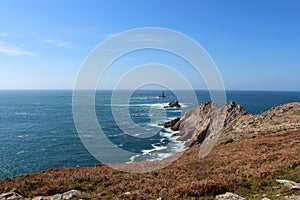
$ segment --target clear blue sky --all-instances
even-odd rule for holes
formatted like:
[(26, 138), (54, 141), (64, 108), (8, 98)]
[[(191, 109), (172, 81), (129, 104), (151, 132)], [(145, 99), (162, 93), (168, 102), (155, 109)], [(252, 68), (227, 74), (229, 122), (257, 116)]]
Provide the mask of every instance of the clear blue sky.
[[(89, 1), (47, 0), (43, 1), (35, 0), (1, 0), (0, 5), (0, 89), (71, 89), (81, 64), (93, 48), (111, 35), (134, 28), (145, 27), (162, 27), (176, 30), (193, 38), (206, 49), (217, 65), (223, 78), (226, 89), (257, 90), (300, 90), (300, 1), (296, 0), (158, 0), (101, 0)], [(156, 57), (155, 53), (135, 54), (135, 59), (146, 55), (150, 57), (144, 60), (151, 61), (151, 56)], [(196, 85), (197, 79), (192, 77), (192, 72), (187, 69), (186, 74)], [(114, 85), (108, 81), (103, 87), (108, 89)], [(111, 70), (112, 75), (118, 71)]]

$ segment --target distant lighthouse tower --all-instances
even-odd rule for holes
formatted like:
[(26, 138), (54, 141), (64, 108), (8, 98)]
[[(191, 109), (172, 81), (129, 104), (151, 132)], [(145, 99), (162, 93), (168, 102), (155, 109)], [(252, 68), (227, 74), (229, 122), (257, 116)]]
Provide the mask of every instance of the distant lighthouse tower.
[(166, 98), (165, 94), (164, 96), (164, 91), (161, 92), (163, 93), (159, 96), (157, 97), (162, 98)]

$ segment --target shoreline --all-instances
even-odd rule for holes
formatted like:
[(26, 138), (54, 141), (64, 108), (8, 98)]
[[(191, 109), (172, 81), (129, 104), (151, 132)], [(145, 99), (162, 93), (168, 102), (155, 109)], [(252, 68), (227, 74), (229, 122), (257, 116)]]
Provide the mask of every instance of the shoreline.
[[(290, 179), (291, 175), (296, 176), (296, 180), (300, 180), (300, 159), (299, 154), (300, 138), (300, 102), (294, 102), (271, 108), (263, 113), (256, 115), (244, 112), (240, 106), (231, 102), (222, 109), (227, 117), (224, 122), (224, 133), (212, 150), (206, 157), (199, 159), (199, 149), (202, 143), (195, 143), (181, 153), (159, 161), (146, 161), (108, 166), (101, 164), (93, 167), (59, 168), (50, 169), (31, 174), (25, 174), (17, 177), (0, 180), (0, 194), (7, 192), (15, 188), (25, 197), (48, 196), (66, 192), (75, 189), (81, 191), (80, 198), (110, 198), (114, 197), (123, 198), (156, 198), (179, 199), (193, 197), (203, 197), (207, 198), (228, 192), (234, 192), (244, 197), (251, 198), (255, 195), (263, 198), (264, 193), (277, 186), (279, 191), (273, 189), (269, 196), (272, 200), (272, 194), (289, 195), (293, 194), (298, 195), (297, 191), (293, 193), (287, 190), (276, 182), (277, 179)], [(212, 107), (209, 103), (205, 103), (187, 113), (190, 119), (197, 120), (198, 125), (203, 122), (201, 115), (192, 115), (199, 110), (206, 113)], [(167, 164), (165, 167), (157, 169), (157, 166), (162, 163)], [(269, 186), (264, 186), (263, 181), (269, 181)], [(141, 173), (126, 173), (139, 171)], [(251, 185), (250, 189), (247, 185)]]
[[(136, 174), (122, 172), (101, 164), (93, 167), (65, 168), (50, 169), (36, 173), (23, 175), (16, 178), (4, 180), (0, 180), (0, 194), (9, 191), (14, 188), (27, 198), (31, 198), (39, 196), (49, 196), (63, 193), (75, 189), (82, 193), (75, 199), (107, 198), (109, 197), (128, 198), (149, 197), (155, 199), (160, 197), (170, 199), (176, 199), (185, 198), (193, 196), (210, 198), (216, 195), (225, 193), (229, 191), (234, 192), (244, 197), (249, 197), (255, 194), (257, 199), (259, 197), (263, 198), (264, 193), (259, 185), (262, 180), (270, 181), (270, 186), (265, 187), (263, 191), (276, 186), (278, 191), (283, 195), (287, 194), (298, 194), (297, 191), (292, 193), (276, 182), (277, 177), (288, 179), (291, 173), (300, 175), (300, 161), (298, 149), (300, 131), (288, 132), (284, 134), (260, 136), (255, 138), (224, 144), (218, 144), (208, 156), (203, 159), (196, 159), (199, 149), (198, 144), (185, 151), (179, 159), (169, 166), (157, 171)], [(247, 189), (252, 193), (244, 193), (245, 188), (243, 187), (245, 179), (251, 185), (257, 184), (258, 190)], [(282, 150), (282, 145), (291, 145), (286, 147)], [(276, 159), (272, 159), (274, 155), (280, 156)], [(291, 140), (295, 142), (292, 146), (290, 143)], [(245, 162), (250, 165), (240, 165)], [(96, 183), (98, 189), (93, 189)], [(266, 197), (273, 194), (268, 193)]]
[[(286, 112), (286, 110), (280, 108), (283, 106), (291, 104), (300, 104), (299, 102), (291, 102), (289, 103), (280, 105), (273, 107), (270, 109), (260, 114), (254, 114), (248, 113), (250, 114), (250, 118), (248, 119), (242, 118), (242, 120), (248, 120), (252, 121), (247, 125), (255, 124), (255, 120), (260, 120), (263, 118), (268, 118), (268, 117), (264, 115), (272, 110), (276, 109), (283, 110), (279, 112)], [(234, 139), (230, 138), (231, 134), (227, 132), (233, 132), (232, 127), (228, 127), (230, 128), (225, 128), (226, 134), (219, 140), (218, 144), (223, 143), (229, 142), (233, 142), (234, 140), (239, 141), (240, 139), (241, 138), (237, 137), (233, 140)], [(271, 132), (285, 131), (289, 131), (298, 130), (291, 126), (283, 127), (283, 125), (281, 124), (277, 124), (276, 127), (278, 127), (278, 130), (272, 129)], [(256, 137), (255, 135), (261, 134), (259, 133), (262, 131), (251, 128), (250, 130), (246, 130), (245, 134), (250, 133), (254, 135), (250, 137)], [(178, 136), (179, 130), (170, 132), (171, 133), (168, 137), (171, 139), (173, 139), (177, 140), (180, 136)], [(0, 179), (1, 180), (16, 178), (20, 176), (28, 174), (28, 173), (26, 173), (11, 177), (7, 177), (3, 179)], [(162, 128), (164, 128), (162, 126), (166, 123), (168, 123), (168, 120), (167, 122), (160, 124), (157, 125)], [(53, 168), (47, 168), (49, 169), (39, 170), (33, 173), (38, 173), (38, 172), (47, 170)], [(88, 166), (91, 167), (96, 166), (100, 164), (101, 166), (101, 162), (96, 164), (92, 166)], [(242, 130), (238, 127), (236, 127), (237, 131), (238, 131)], [(181, 140), (180, 143), (184, 144), (185, 141)], [(184, 151), (188, 149), (189, 148), (185, 148), (181, 151), (185, 152)], [(171, 126), (164, 129), (170, 130)], [(300, 129), (300, 125), (297, 125), (297, 128)], [(160, 160), (165, 159), (163, 158), (161, 159), (156, 159), (153, 161), (157, 160)], [(233, 133), (238, 135), (238, 132)], [(271, 113), (272, 116), (275, 113)], [(66, 168), (71, 168), (69, 167), (63, 167)], [(148, 160), (144, 160), (142, 161), (146, 161)], [(77, 168), (79, 167), (75, 167), (73, 168)], [(269, 119), (271, 119), (270, 116)], [(29, 174), (33, 174), (31, 173), (29, 173)], [(259, 122), (262, 123), (264, 122)], [(86, 166), (81, 166), (84, 167)]]

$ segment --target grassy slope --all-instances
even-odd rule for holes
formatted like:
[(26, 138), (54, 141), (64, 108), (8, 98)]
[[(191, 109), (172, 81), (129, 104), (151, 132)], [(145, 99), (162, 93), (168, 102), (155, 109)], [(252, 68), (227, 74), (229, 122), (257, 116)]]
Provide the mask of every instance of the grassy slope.
[[(201, 160), (198, 159), (199, 146), (195, 146), (186, 151), (180, 158), (171, 165), (161, 170), (148, 173), (138, 174), (133, 174), (121, 172), (102, 165), (94, 167), (77, 168), (57, 169), (52, 169), (29, 175), (23, 175), (19, 177), (0, 181), (0, 193), (6, 192), (15, 187), (19, 189), (25, 197), (31, 197), (41, 195), (51, 195), (73, 189), (77, 189), (86, 192), (83, 198), (105, 198), (109, 199), (117, 197), (123, 199), (152, 199), (160, 197), (171, 199), (188, 199), (194, 197), (199, 197), (205, 199), (212, 199), (214, 195), (230, 191), (234, 192), (250, 199), (260, 199), (264, 193), (271, 199), (282, 199), (283, 195), (290, 194), (290, 191), (276, 183), (276, 178), (287, 179), (300, 182), (300, 131), (294, 131), (282, 135), (262, 136), (255, 138), (237, 142), (216, 146), (208, 156)], [(131, 194), (124, 194), (129, 191)], [(282, 195), (278, 197), (279, 192)]]

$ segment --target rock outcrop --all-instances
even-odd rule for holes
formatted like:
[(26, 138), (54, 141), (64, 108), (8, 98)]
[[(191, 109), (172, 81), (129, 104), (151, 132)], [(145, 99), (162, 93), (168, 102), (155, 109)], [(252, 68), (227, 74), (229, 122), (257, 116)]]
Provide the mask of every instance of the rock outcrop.
[(230, 123), (224, 128), (223, 134), (219, 142), (221, 143), (228, 140), (239, 141), (241, 140), (254, 138), (259, 136), (270, 135), (278, 135), (286, 133), (291, 131), (300, 130), (300, 102), (293, 102), (290, 103), (274, 107), (260, 114), (256, 115), (251, 114), (240, 116), (242, 117), (237, 117)]
[(179, 128), (176, 126), (175, 126), (180, 119), (179, 117), (177, 118), (176, 118), (168, 122), (166, 122), (163, 124), (164, 128), (169, 128), (169, 127), (174, 131)]
[(0, 195), (0, 200), (6, 200), (11, 199), (9, 200), (16, 199), (23, 199), (23, 197), (19, 191), (15, 188), (13, 189), (9, 192), (1, 194)]
[(39, 196), (32, 198), (27, 198), (23, 197), (19, 191), (16, 188), (7, 193), (1, 194), (0, 195), (0, 200), (66, 200), (73, 199), (73, 198), (82, 194), (83, 193), (77, 190), (71, 190), (61, 194), (57, 194), (52, 196)]
[(218, 195), (214, 198), (217, 200), (247, 200), (244, 198), (239, 196), (239, 195), (229, 192), (226, 193), (221, 195)]
[(177, 108), (181, 108), (181, 105), (180, 105), (178, 100), (175, 100), (170, 102), (169, 101), (168, 106), (164, 106), (164, 108), (175, 108), (173, 107)]
[(276, 182), (277, 182), (287, 187), (288, 187), (292, 190), (300, 190), (300, 184), (293, 181), (287, 180), (276, 180)]
[(247, 115), (249, 113), (245, 109), (231, 101), (224, 106), (219, 106), (212, 102), (201, 103), (199, 106), (189, 111), (179, 120), (170, 128), (175, 131), (179, 130), (179, 133), (175, 135), (178, 136), (177, 140), (184, 141), (186, 142), (186, 146), (191, 146), (195, 144), (198, 144), (203, 142), (205, 138), (209, 137), (213, 138), (217, 138), (220, 133), (223, 129), (225, 127), (232, 121), (238, 117), (243, 115)]
[(180, 120), (176, 119), (164, 124), (166, 128), (169, 127), (174, 131), (180, 131), (175, 135), (178, 136), (177, 140), (184, 141), (186, 146), (191, 146), (197, 144), (201, 144), (206, 138), (211, 139), (215, 139), (221, 136), (218, 142), (225, 144), (231, 142), (254, 137), (266, 134), (280, 134), (288, 131), (300, 129), (300, 103), (296, 102), (290, 103), (275, 107), (259, 115), (254, 115), (245, 110), (242, 106), (238, 105), (235, 102), (231, 101), (229, 103), (223, 106), (219, 106), (212, 102), (201, 103), (199, 106), (185, 113), (185, 114)]

